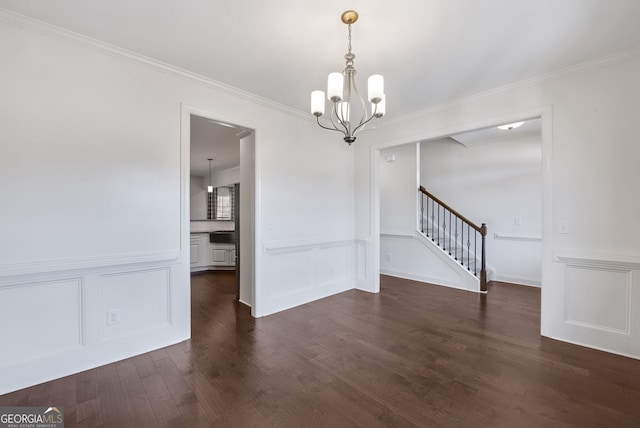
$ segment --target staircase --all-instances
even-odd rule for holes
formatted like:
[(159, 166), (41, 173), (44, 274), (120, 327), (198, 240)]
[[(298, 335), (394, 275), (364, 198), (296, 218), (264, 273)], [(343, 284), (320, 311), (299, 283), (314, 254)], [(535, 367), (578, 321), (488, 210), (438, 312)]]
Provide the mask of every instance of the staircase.
[(487, 228), (485, 224), (478, 226), (429, 192), (423, 186), (419, 186), (419, 193), (421, 200), (421, 218), (420, 231), (426, 238), (431, 240), (446, 253), (453, 258), (464, 268), (480, 279), (480, 292), (487, 292), (487, 278), (485, 244), (485, 240), (487, 233)]

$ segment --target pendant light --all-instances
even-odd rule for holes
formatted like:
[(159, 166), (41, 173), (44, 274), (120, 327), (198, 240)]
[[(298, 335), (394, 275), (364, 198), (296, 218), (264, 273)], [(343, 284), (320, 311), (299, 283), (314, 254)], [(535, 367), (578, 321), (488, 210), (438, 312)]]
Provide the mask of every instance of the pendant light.
[(211, 180), (211, 163), (213, 159), (211, 158), (208, 159), (209, 163), (209, 184), (207, 189), (208, 193), (213, 193), (213, 188)]

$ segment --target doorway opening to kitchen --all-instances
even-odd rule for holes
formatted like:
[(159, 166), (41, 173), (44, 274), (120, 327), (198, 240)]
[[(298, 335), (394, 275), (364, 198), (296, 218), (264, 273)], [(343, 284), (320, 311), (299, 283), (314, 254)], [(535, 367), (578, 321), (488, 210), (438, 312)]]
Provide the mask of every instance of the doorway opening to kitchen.
[(189, 155), (189, 256), (192, 283), (214, 287), (234, 288), (224, 295), (234, 297), (236, 301), (254, 308), (254, 260), (253, 256), (254, 240), (254, 150), (255, 144), (254, 131), (248, 128), (214, 119), (204, 114), (191, 112), (188, 117)]

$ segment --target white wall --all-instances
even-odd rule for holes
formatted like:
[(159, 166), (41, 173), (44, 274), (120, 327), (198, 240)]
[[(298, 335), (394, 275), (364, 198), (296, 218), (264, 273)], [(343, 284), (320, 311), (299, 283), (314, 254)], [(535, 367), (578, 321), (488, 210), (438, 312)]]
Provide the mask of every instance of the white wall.
[[(368, 143), (356, 145), (356, 233), (360, 238), (358, 287), (376, 291), (379, 265), (379, 242), (376, 237), (379, 226), (377, 149), (427, 139), (432, 139), (470, 130), (542, 115), (543, 177), (542, 335), (640, 358), (640, 318), (630, 316), (640, 311), (640, 254), (637, 244), (640, 240), (640, 199), (634, 197), (640, 177), (637, 161), (640, 157), (640, 130), (635, 124), (640, 113), (638, 76), (640, 72), (640, 59), (637, 51), (560, 72), (556, 74), (489, 92), (400, 119), (389, 117), (384, 126), (368, 136)], [(569, 234), (559, 234), (558, 226), (561, 221), (569, 223)]]
[(409, 144), (380, 151), (379, 164), (380, 196), (380, 234), (412, 234), (416, 231), (417, 211), (418, 165), (417, 144)]
[(190, 218), (193, 220), (205, 220), (207, 217), (207, 188), (202, 177), (196, 176), (190, 176)]
[[(493, 272), (494, 280), (539, 286), (541, 281), (542, 194), (542, 146), (540, 137), (506, 138), (502, 139), (465, 146), (452, 139), (447, 138), (421, 143), (421, 183), (429, 191), (477, 224), (486, 223), (488, 228), (486, 240), (487, 262)], [(522, 224), (516, 225), (516, 217)]]
[(255, 135), (252, 133), (245, 136), (240, 139), (240, 153), (241, 163), (239, 168), (240, 172), (240, 182), (243, 183), (240, 187), (240, 253), (237, 257), (240, 264), (240, 293), (239, 300), (244, 303), (251, 306), (255, 300), (255, 291), (254, 287), (256, 276), (256, 271), (254, 268), (256, 257), (256, 245), (255, 241), (256, 237), (254, 219), (256, 215), (256, 210), (255, 199), (252, 197), (256, 192), (255, 165)]
[(240, 168), (239, 166), (214, 173), (211, 178), (213, 187), (232, 186), (236, 183), (241, 183)]
[[(0, 45), (2, 93), (0, 100), (0, 197), (3, 201), (0, 234), (0, 343), (13, 343), (10, 352), (0, 353), (0, 393), (76, 372), (187, 339), (190, 334), (189, 223), (189, 151), (184, 139), (188, 124), (184, 123), (183, 106), (193, 107), (225, 122), (240, 124), (255, 131), (255, 272), (255, 296), (249, 296), (256, 317), (353, 287), (353, 264), (344, 261), (345, 254), (353, 251), (353, 150), (325, 133), (303, 114), (149, 60), (139, 61), (135, 56), (43, 25), (17, 21), (0, 12)], [(107, 324), (107, 312), (118, 310), (118, 325)]]

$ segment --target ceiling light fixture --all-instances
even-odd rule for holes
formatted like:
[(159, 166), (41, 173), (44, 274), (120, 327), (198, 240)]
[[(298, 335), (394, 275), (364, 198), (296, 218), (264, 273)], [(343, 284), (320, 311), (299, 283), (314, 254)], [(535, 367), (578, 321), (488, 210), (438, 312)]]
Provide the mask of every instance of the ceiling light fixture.
[(213, 159), (211, 158), (208, 159), (209, 163), (209, 184), (207, 189), (208, 193), (213, 193), (213, 188), (211, 180), (211, 163)]
[[(313, 91), (311, 95), (311, 113), (316, 116), (318, 125), (325, 129), (337, 131), (343, 133), (345, 142), (350, 145), (355, 141), (357, 132), (364, 129), (367, 124), (374, 118), (378, 119), (385, 115), (385, 100), (383, 75), (376, 74), (368, 78), (368, 99), (372, 105), (370, 114), (365, 102), (358, 90), (355, 81), (356, 70), (353, 65), (355, 56), (351, 51), (351, 25), (357, 21), (358, 15), (356, 11), (348, 10), (341, 15), (342, 22), (348, 25), (348, 51), (345, 56), (346, 66), (342, 73), (336, 72), (328, 74), (327, 99), (332, 102), (332, 108), (330, 116), (331, 126), (322, 125), (319, 119), (325, 112), (324, 91)], [(359, 121), (353, 120), (356, 116), (353, 111), (355, 103), (359, 103), (362, 111)]]
[(511, 130), (520, 127), (525, 122), (521, 121), (519, 122), (518, 122), (497, 126), (498, 129), (503, 130)]

